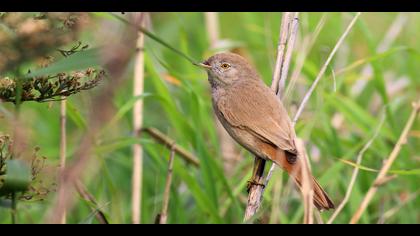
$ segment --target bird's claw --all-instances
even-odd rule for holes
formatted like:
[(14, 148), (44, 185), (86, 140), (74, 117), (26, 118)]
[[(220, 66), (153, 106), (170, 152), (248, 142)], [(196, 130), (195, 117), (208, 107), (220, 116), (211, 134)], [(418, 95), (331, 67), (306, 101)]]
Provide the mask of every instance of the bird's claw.
[(247, 192), (249, 193), (251, 188), (256, 185), (258, 186), (262, 186), (263, 190), (265, 188), (265, 184), (260, 183), (254, 180), (248, 180), (247, 183)]

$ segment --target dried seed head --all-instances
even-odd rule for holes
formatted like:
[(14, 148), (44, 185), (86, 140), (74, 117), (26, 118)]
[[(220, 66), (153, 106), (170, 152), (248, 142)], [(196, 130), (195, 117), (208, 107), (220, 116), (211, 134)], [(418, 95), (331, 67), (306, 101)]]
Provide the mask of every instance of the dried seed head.
[(8, 89), (15, 88), (16, 85), (14, 80), (13, 80), (8, 77), (3, 77), (5, 78), (0, 78), (0, 90), (4, 89)]

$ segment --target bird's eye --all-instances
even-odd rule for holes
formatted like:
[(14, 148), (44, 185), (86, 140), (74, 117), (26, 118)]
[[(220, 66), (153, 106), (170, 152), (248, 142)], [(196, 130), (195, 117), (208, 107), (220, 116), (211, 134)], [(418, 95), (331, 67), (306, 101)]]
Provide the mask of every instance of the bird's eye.
[(227, 63), (223, 63), (222, 65), (221, 63), (221, 68), (226, 69), (230, 68), (230, 65)]

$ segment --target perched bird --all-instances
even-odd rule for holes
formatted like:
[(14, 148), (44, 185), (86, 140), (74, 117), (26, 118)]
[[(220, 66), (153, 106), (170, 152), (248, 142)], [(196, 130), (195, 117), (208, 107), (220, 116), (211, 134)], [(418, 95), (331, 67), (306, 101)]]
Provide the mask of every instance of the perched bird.
[[(237, 54), (229, 53), (220, 53), (212, 56), (202, 63), (197, 64), (206, 69), (208, 74), (208, 79), (211, 86), (212, 94), (212, 102), (214, 110), (218, 118), (231, 137), (253, 154), (261, 158), (272, 161), (286, 171), (292, 176), (299, 187), (302, 187), (302, 175), (301, 171), (302, 165), (298, 158), (297, 149), (294, 141), (296, 136), (290, 119), (283, 105), (272, 90), (266, 86), (255, 69), (243, 58)], [(314, 205), (320, 210), (326, 210), (334, 208), (334, 204), (312, 175), (311, 177), (314, 194)]]

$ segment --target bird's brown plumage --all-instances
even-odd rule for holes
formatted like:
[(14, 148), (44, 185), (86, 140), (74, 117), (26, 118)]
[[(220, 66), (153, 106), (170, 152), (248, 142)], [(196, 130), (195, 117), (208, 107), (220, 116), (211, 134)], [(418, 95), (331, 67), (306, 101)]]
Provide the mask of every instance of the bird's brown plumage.
[[(220, 53), (210, 58), (204, 63), (212, 68), (208, 69), (209, 79), (212, 86), (212, 96), (213, 106), (217, 116), (228, 133), (240, 144), (255, 155), (274, 162), (293, 177), (298, 186), (302, 186), (301, 162), (297, 160), (297, 150), (295, 144), (295, 133), (288, 115), (280, 100), (276, 96), (272, 90), (265, 85), (256, 72), (243, 58), (235, 54), (227, 53)], [(325, 192), (313, 177), (311, 176), (314, 193), (314, 204), (319, 210), (334, 208), (334, 205)], [(229, 68), (225, 69), (218, 68), (221, 64), (228, 63)]]

